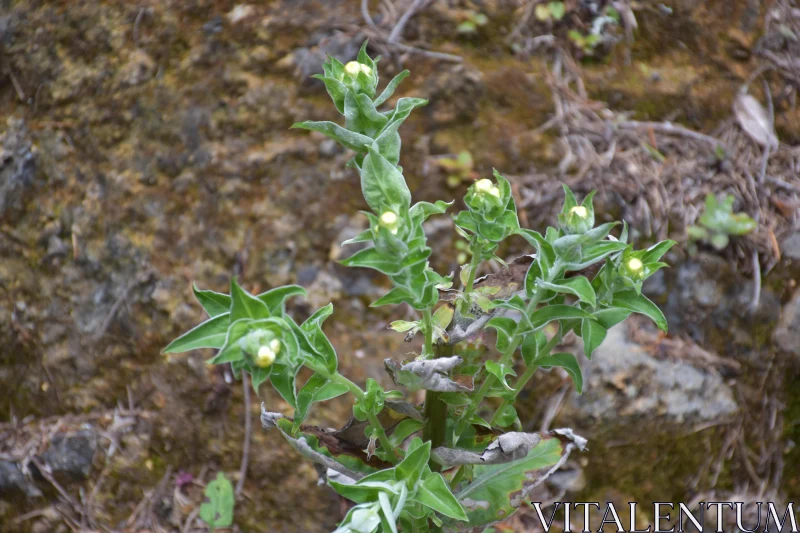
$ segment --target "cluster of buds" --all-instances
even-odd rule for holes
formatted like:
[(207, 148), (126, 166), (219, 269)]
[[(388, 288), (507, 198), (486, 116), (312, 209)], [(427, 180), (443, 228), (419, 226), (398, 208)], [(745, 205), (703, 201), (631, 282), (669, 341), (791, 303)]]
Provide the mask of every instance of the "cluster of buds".
[(485, 178), (479, 180), (475, 182), (474, 187), (476, 192), (482, 194), (488, 194), (497, 198), (500, 198), (500, 192), (498, 187), (490, 180)]
[(358, 61), (351, 61), (344, 65), (344, 70), (341, 74), (340, 80), (350, 89), (358, 93), (364, 93), (371, 96), (375, 94), (375, 87), (377, 83), (377, 79), (374, 73), (373, 68), (366, 64)]
[(247, 334), (239, 340), (239, 345), (242, 350), (252, 356), (254, 365), (261, 368), (266, 368), (272, 366), (281, 350), (281, 341), (277, 338), (273, 332), (265, 329), (257, 329)]

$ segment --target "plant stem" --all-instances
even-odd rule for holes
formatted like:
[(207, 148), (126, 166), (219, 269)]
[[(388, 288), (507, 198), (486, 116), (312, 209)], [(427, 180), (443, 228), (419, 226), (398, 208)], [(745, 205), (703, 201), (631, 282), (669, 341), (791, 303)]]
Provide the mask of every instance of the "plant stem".
[(470, 263), (468, 279), (463, 291), (463, 299), (459, 300), (458, 308), (461, 313), (463, 310), (463, 306), (465, 305), (469, 306), (470, 301), (469, 296), (473, 289), (475, 279), (478, 267), (480, 264), (483, 246), (476, 237), (473, 237), (470, 247), (472, 254), (472, 258)]
[(431, 309), (429, 308), (424, 310), (423, 314), (424, 330), (424, 336), (425, 334), (423, 356), (426, 357), (433, 355), (433, 323)]
[[(495, 412), (489, 423), (493, 424), (498, 416), (508, 404), (513, 403), (518, 395), (539, 367), (535, 363), (526, 368), (525, 372), (519, 377), (515, 385), (513, 398), (509, 399), (508, 398), (504, 399), (500, 407)], [(548, 355), (549, 353), (557, 343), (559, 339), (559, 335), (557, 332), (547, 343), (537, 357), (542, 357)]]
[[(440, 397), (440, 392), (427, 390), (424, 405), (424, 415), (427, 420), (423, 430), (423, 440), (431, 442), (432, 449), (445, 445), (446, 435), (447, 405)], [(452, 356), (453, 352), (453, 346), (448, 344), (437, 344), (435, 350), (435, 358)], [(440, 469), (439, 465), (431, 460), (430, 464), (431, 468), (436, 471)]]
[(342, 375), (337, 371), (333, 374), (329, 376), (329, 379), (334, 382), (346, 385), (350, 390), (351, 393), (359, 400), (363, 398), (365, 394), (363, 390), (356, 384), (350, 380), (346, 377)]
[[(469, 420), (474, 416), (481, 403), (497, 380), (493, 374), (488, 374), (483, 383), (471, 400), (470, 404), (464, 412), (459, 420), (455, 433), (455, 440), (457, 440), (463, 432), (470, 424)], [(513, 359), (513, 355), (519, 345), (522, 341), (523, 337), (520, 333), (521, 325), (518, 324), (517, 329), (515, 333), (510, 340), (509, 345), (506, 351), (501, 357), (498, 364), (505, 365), (510, 364)], [(526, 308), (525, 314), (528, 316), (535, 310), (542, 296), (542, 291), (537, 288)]]
[[(391, 443), (377, 415), (368, 412), (367, 417), (370, 424), (376, 431), (382, 447), (398, 459), (400, 458), (395, 447)], [(337, 372), (328, 377), (333, 381), (348, 386), (352, 394), (358, 399), (362, 399), (365, 394), (361, 388), (349, 379)]]
[(397, 459), (401, 459), (395, 448), (390, 442), (382, 425), (376, 414), (372, 413), (367, 413), (367, 418), (371, 426), (375, 429), (382, 448), (393, 455)]

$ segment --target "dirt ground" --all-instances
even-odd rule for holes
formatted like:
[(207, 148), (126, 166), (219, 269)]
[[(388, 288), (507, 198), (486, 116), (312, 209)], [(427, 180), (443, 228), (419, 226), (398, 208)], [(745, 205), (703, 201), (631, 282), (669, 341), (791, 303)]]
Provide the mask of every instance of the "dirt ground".
[[(365, 38), (381, 59), (384, 80), (405, 68), (412, 70), (400, 93), (431, 99), (403, 125), (403, 166), (415, 200), (459, 199), (472, 179), (498, 169), (513, 183), (523, 225), (537, 229), (554, 220), (563, 180), (582, 195), (596, 188), (600, 217), (623, 218), (643, 245), (668, 236), (680, 244), (667, 258), (673, 268), (650, 282), (645, 291), (663, 307), (671, 325), (669, 337), (659, 336), (637, 320), (588, 367), (586, 393), (578, 398), (567, 379), (553, 371), (536, 378), (520, 412), (525, 428), (569, 426), (589, 438), (589, 448), (541, 491), (538, 501), (689, 501), (726, 495), (746, 501), (787, 500), (800, 496), (800, 163), (800, 4), (793, 0), (564, 1), (567, 15), (559, 21), (537, 19), (534, 1), (283, 0), (246, 3), (218, 0), (0, 1), (0, 384), (0, 532), (132, 531), (204, 531), (196, 513), (206, 484), (220, 471), (238, 481), (248, 409), (254, 421), (246, 479), (235, 513), (236, 531), (313, 532), (333, 531), (346, 509), (333, 492), (317, 484), (317, 473), (280, 438), (257, 424), (260, 401), (274, 411), (290, 411), (267, 386), (245, 406), (241, 387), (225, 370), (204, 365), (209, 353), (163, 356), (160, 349), (204, 316), (191, 294), (191, 284), (224, 292), (233, 274), (252, 292), (294, 282), (309, 288), (309, 297), (289, 305), (298, 320), (331, 301), (337, 310), (325, 328), (338, 352), (343, 373), (360, 383), (370, 376), (389, 385), (382, 359), (415, 349), (385, 328), (389, 321), (413, 316), (412, 310), (367, 307), (386, 288), (383, 277), (338, 266), (340, 243), (364, 227), (358, 175), (343, 166), (350, 156), (332, 142), (288, 127), (298, 120), (335, 118), (323, 86), (308, 77), (320, 71), (326, 53), (349, 61)], [(734, 195), (737, 209), (756, 219), (759, 228), (721, 250), (690, 246), (686, 229), (697, 221), (707, 193)], [(447, 216), (429, 226), (437, 270), (448, 273), (457, 266), (457, 246)], [(311, 412), (310, 422), (336, 428), (349, 418), (350, 405), (339, 399)], [(579, 46), (569, 31), (588, 32), (611, 4), (618, 15), (594, 47)], [(473, 162), (454, 181), (442, 161), (468, 150)], [(531, 531), (530, 514), (523, 508), (501, 531)], [(742, 91), (752, 96), (769, 121), (753, 124), (753, 107), (742, 109)], [(500, 251), (508, 259), (529, 251), (520, 239)], [(412, 4), (420, 9), (401, 23)]]

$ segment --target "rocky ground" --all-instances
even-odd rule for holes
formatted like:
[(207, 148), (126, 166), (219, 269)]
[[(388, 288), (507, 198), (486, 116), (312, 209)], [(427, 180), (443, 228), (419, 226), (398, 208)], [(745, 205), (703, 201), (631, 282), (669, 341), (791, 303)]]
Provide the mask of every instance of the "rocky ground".
[[(568, 39), (569, 29), (587, 31), (598, 17), (588, 2), (566, 1), (568, 16), (562, 22), (538, 21), (528, 1), (436, 1), (410, 19), (394, 44), (388, 37), (412, 2), (370, 2), (367, 21), (357, 0), (238, 2), (220, 0), (51, 2), (0, 0), (0, 332), (0, 531), (201, 531), (196, 512), (204, 484), (222, 470), (236, 481), (242, 453), (245, 408), (257, 415), (260, 400), (278, 412), (286, 407), (267, 387), (245, 407), (241, 389), (224, 371), (203, 365), (208, 353), (164, 357), (159, 350), (203, 316), (191, 296), (191, 283), (223, 291), (234, 274), (253, 292), (292, 282), (308, 287), (309, 297), (290, 306), (298, 318), (333, 300), (337, 313), (326, 327), (349, 377), (383, 379), (382, 359), (412, 350), (384, 327), (406, 311), (366, 307), (385, 288), (382, 277), (338, 266), (340, 243), (363, 228), (358, 177), (343, 166), (349, 156), (334, 143), (287, 128), (297, 120), (333, 118), (323, 87), (308, 76), (319, 71), (326, 53), (349, 60), (367, 36), (387, 78), (406, 67), (413, 71), (402, 92), (432, 101), (404, 125), (404, 165), (415, 199), (459, 198), (470, 178), (497, 168), (513, 181), (525, 224), (535, 227), (552, 219), (563, 179), (583, 194), (596, 187), (603, 214), (626, 218), (641, 243), (670, 236), (681, 244), (667, 259), (673, 266), (645, 289), (665, 309), (672, 330), (663, 338), (636, 320), (616, 330), (586, 369), (585, 394), (574, 394), (569, 380), (553, 371), (535, 378), (521, 414), (527, 427), (570, 426), (590, 439), (590, 448), (550, 483), (541, 497), (616, 502), (703, 498), (710, 494), (784, 499), (800, 493), (800, 288), (800, 115), (794, 103), (800, 81), (795, 40), (800, 39), (800, 7), (792, 1), (636, 2), (613, 2), (623, 21), (590, 52)], [(256, 428), (235, 524), (242, 531), (321, 532), (334, 529), (343, 507), (279, 436)], [(708, 191), (734, 193), (738, 208), (759, 220), (759, 229), (720, 252), (702, 248), (689, 255), (686, 228), (695, 222)], [(767, 154), (733, 105), (743, 85), (769, 110), (779, 143)], [(439, 271), (455, 268), (457, 252), (447, 220), (429, 227)], [(349, 404), (335, 401), (312, 413), (312, 423), (336, 427), (348, 418)], [(474, 161), (461, 184), (450, 183), (442, 160), (467, 150)], [(478, 14), (488, 19), (471, 33), (457, 28)], [(517, 241), (501, 252), (509, 257), (529, 251)], [(523, 511), (508, 527), (531, 527)], [(727, 146), (722, 158), (708, 139)]]

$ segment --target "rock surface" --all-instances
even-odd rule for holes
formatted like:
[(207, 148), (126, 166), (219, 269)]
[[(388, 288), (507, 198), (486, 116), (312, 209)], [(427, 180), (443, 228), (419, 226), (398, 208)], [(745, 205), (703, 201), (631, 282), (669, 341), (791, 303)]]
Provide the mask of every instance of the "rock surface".
[(609, 330), (606, 340), (583, 366), (585, 381), (583, 395), (574, 394), (566, 411), (565, 417), (576, 419), (579, 424), (594, 427), (645, 425), (666, 433), (689, 424), (712, 421), (719, 422), (736, 413), (738, 409), (732, 390), (717, 373), (693, 361), (682, 359), (683, 354), (675, 353), (657, 357), (645, 347), (629, 338), (629, 325), (623, 324)]

